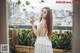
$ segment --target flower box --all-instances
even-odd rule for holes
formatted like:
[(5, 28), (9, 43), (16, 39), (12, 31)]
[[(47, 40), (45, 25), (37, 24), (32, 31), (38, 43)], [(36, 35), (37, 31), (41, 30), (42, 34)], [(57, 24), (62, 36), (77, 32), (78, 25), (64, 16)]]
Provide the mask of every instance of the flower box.
[[(17, 45), (15, 45), (16, 51), (19, 52), (32, 53), (34, 53), (34, 47), (30, 46)], [(53, 53), (71, 53), (71, 50), (65, 51), (61, 49), (53, 49)]]

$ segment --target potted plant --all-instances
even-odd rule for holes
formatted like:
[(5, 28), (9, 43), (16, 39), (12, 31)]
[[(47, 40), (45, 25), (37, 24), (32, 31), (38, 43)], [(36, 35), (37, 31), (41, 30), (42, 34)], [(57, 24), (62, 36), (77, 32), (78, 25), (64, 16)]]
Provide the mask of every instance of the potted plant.
[(29, 52), (29, 53), (34, 50), (34, 43), (36, 39), (35, 35), (34, 34), (31, 30), (20, 30), (18, 35), (17, 37), (18, 39), (17, 40), (18, 42), (16, 46), (15, 44), (16, 50), (16, 51), (25, 52)]
[(72, 36), (71, 31), (67, 31), (63, 33), (59, 33), (59, 35), (57, 32), (53, 33), (52, 42), (53, 46), (52, 47), (54, 48), (54, 52), (63, 52), (61, 53), (71, 50), (71, 44), (72, 38), (71, 40)]

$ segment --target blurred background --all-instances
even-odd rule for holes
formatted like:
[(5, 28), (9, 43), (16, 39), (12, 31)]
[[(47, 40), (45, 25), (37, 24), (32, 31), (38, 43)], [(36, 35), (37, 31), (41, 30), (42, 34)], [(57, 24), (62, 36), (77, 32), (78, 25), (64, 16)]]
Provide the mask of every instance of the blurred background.
[[(46, 0), (28, 0), (30, 1), (26, 0), (12, 0), (8, 1), (8, 6), (9, 14), (8, 12), (9, 16), (8, 14), (9, 18), (8, 16), (9, 20), (9, 24), (10, 28), (12, 26), (23, 28), (32, 28), (28, 26), (32, 26), (31, 25), (29, 21), (29, 19), (31, 16), (35, 16), (34, 17), (36, 21), (35, 23), (38, 24), (40, 18), (40, 14), (41, 8), (45, 7), (46, 6), (51, 8), (53, 12), (53, 17), (54, 23), (53, 21), (54, 25), (54, 28), (55, 30), (60, 29), (67, 30), (65, 29), (70, 29), (72, 26), (72, 22), (73, 24), (72, 19), (73, 12), (72, 8), (72, 4), (68, 3), (70, 4), (60, 4), (55, 2), (58, 0), (50, 0), (52, 1)], [(72, 2), (72, 0), (68, 0), (65, 2), (69, 1), (67, 2)]]
[[(39, 23), (40, 16), (40, 12), (43, 7), (50, 7), (52, 9), (53, 15), (53, 25), (54, 25), (53, 29), (52, 40), (51, 40), (53, 45), (53, 49), (54, 53), (65, 53), (63, 52), (67, 53), (71, 53), (71, 49), (72, 45), (71, 43), (72, 39), (72, 32), (73, 22), (72, 18), (73, 14), (73, 5), (70, 3), (64, 3), (66, 4), (60, 3), (55, 3), (58, 1), (62, 1), (60, 0), (8, 0), (8, 18), (9, 32), (10, 48), (10, 52), (12, 53), (19, 52), (23, 52), (30, 53), (30, 51), (34, 51), (34, 45), (36, 38), (34, 35), (33, 31), (32, 33), (32, 28), (30, 23), (29, 21), (31, 16), (33, 16), (35, 20), (35, 25), (36, 27)], [(72, 2), (72, 0), (61, 0), (67, 2)], [(27, 47), (28, 49), (28, 50), (26, 49)], [(23, 49), (24, 47), (24, 51)]]

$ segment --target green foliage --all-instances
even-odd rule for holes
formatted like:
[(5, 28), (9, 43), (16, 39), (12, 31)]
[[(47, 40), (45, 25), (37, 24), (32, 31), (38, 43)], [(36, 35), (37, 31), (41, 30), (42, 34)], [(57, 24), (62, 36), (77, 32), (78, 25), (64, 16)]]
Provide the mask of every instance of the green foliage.
[(71, 40), (72, 36), (72, 35), (70, 31), (66, 31), (65, 33), (60, 33), (58, 34), (57, 32), (53, 33), (52, 44), (53, 44), (53, 48), (62, 49), (68, 50), (71, 49), (71, 42), (72, 38)]
[(41, 0), (41, 2), (44, 2), (44, 0)]
[(38, 3), (44, 3), (44, 0), (42, 0)]
[(25, 7), (23, 10), (24, 11), (26, 11)]
[(31, 3), (28, 1), (26, 1), (26, 5), (29, 5)]
[(21, 45), (34, 46), (34, 41), (35, 43), (36, 38), (33, 32), (29, 30), (24, 30), (20, 31), (20, 33), (18, 35), (18, 44)]
[(19, 5), (21, 4), (21, 1), (20, 0), (16, 3)]
[[(52, 47), (58, 49), (70, 50), (71, 48), (71, 44), (72, 38), (71, 40), (72, 36), (72, 32), (71, 31), (67, 31), (64, 33), (60, 33), (54, 32), (51, 40), (52, 42)], [(20, 30), (20, 31), (18, 35), (18, 44), (21, 45), (34, 46), (34, 44), (36, 40), (36, 38), (34, 34), (31, 30)]]

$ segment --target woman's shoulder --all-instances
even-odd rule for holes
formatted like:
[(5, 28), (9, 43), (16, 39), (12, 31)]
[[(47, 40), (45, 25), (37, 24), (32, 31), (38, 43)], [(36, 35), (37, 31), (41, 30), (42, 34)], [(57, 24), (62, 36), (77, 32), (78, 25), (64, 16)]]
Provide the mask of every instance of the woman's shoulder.
[(46, 21), (44, 20), (43, 19), (40, 23), (40, 25), (42, 28), (46, 27)]

